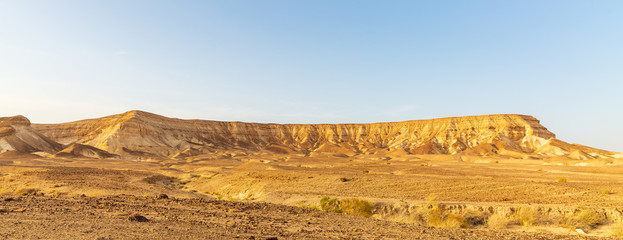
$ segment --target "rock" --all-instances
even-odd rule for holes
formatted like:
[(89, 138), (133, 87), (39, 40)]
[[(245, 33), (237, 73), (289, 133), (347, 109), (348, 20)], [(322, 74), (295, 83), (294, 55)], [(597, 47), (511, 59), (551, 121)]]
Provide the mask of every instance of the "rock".
[(77, 143), (92, 146), (106, 152), (119, 155), (125, 158), (186, 158), (219, 150), (238, 149), (246, 151), (264, 151), (280, 153), (299, 153), (311, 156), (326, 153), (335, 156), (351, 156), (356, 154), (381, 153), (388, 155), (423, 154), (455, 154), (479, 156), (488, 155), (502, 155), (520, 158), (567, 155), (578, 158), (585, 156), (614, 157), (615, 153), (568, 143), (555, 139), (555, 134), (549, 131), (534, 117), (525, 115), (506, 114), (448, 118), (384, 123), (360, 124), (269, 124), (176, 119), (141, 111), (132, 111), (107, 117), (58, 124), (32, 124), (32, 128), (55, 141), (66, 144)]
[(56, 152), (62, 149), (62, 145), (50, 139), (32, 128), (29, 120), (22, 116), (16, 116), (14, 117), (4, 117), (0, 118), (0, 153), (3, 153), (13, 151), (20, 153), (24, 153), (43, 152), (51, 154)]
[(157, 197), (157, 199), (168, 199), (169, 198), (168, 195), (164, 194), (159, 194)]
[(148, 222), (149, 220), (145, 217), (141, 215), (135, 214), (130, 216), (129, 215), (128, 220), (132, 221), (141, 222)]

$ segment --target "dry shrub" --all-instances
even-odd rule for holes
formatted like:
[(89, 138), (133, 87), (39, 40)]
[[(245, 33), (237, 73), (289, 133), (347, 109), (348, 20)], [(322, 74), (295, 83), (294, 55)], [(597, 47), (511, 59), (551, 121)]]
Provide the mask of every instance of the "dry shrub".
[(320, 199), (320, 206), (321, 210), (325, 211), (329, 211), (339, 213), (343, 212), (342, 211), (340, 207), (340, 203), (339, 199), (335, 198), (332, 198), (328, 196), (324, 196), (324, 197)]
[(364, 217), (368, 217), (372, 216), (372, 204), (369, 202), (361, 199), (353, 198), (346, 198), (348, 199), (343, 199), (339, 205), (343, 213), (349, 214), (352, 215), (356, 215)]
[(495, 229), (506, 229), (509, 223), (509, 219), (505, 216), (505, 214), (500, 213), (496, 213), (492, 215), (487, 219), (487, 224), (488, 228)]
[(486, 222), (486, 218), (484, 214), (484, 213), (477, 211), (469, 210), (464, 212), (462, 218), (463, 218), (466, 225), (471, 226), (475, 226), (484, 225)]
[(448, 213), (447, 212), (444, 205), (437, 202), (436, 195), (429, 195), (426, 199), (427, 202), (421, 215), (424, 221), (427, 225), (435, 227), (446, 228), (464, 228), (468, 226), (467, 222), (460, 216)]
[(535, 224), (536, 224), (539, 219), (539, 214), (536, 209), (531, 208), (527, 207), (521, 207), (516, 213), (516, 218), (522, 226), (527, 227), (529, 227)]
[(592, 209), (582, 209), (577, 213), (570, 217), (562, 219), (561, 225), (571, 229), (578, 229), (586, 230), (591, 229), (606, 222), (606, 217), (602, 214)]
[(39, 189), (31, 188), (20, 188), (15, 191), (15, 194), (20, 195), (25, 195), (23, 196), (30, 195), (36, 195), (39, 191)]
[(610, 226), (610, 236), (619, 238), (623, 238), (623, 221), (619, 221), (614, 223)]
[(565, 178), (560, 178), (555, 181), (559, 182), (567, 182), (567, 179)]
[(368, 217), (372, 216), (373, 205), (369, 202), (365, 200), (354, 198), (349, 198), (341, 200), (337, 198), (332, 198), (325, 195), (320, 201), (320, 206), (321, 210), (360, 216), (364, 217)]

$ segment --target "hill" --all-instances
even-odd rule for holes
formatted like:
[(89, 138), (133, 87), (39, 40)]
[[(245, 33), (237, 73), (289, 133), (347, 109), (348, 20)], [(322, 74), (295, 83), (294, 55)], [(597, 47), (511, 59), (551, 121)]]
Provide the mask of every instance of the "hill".
[(197, 155), (222, 151), (266, 152), (309, 154), (326, 152), (349, 156), (361, 154), (405, 155), (412, 154), (456, 154), (481, 156), (500, 155), (518, 158), (538, 158), (552, 156), (562, 156), (577, 159), (604, 158), (618, 156), (616, 153), (564, 142), (555, 138), (555, 134), (540, 124), (539, 120), (531, 116), (508, 114), (444, 118), (438, 119), (366, 124), (274, 124), (210, 121), (206, 120), (186, 120), (166, 117), (142, 111), (130, 111), (125, 113), (105, 117), (58, 124), (32, 124), (35, 130), (53, 140), (66, 145), (77, 143), (92, 146), (111, 153), (132, 158), (152, 157), (167, 158)]

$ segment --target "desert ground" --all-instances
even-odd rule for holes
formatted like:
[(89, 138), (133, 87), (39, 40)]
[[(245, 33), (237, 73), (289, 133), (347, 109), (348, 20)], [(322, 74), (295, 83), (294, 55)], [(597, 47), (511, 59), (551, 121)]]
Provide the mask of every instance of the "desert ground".
[(139, 111), (60, 124), (33, 124), (24, 116), (0, 118), (0, 239), (368, 239), (596, 239), (623, 238), (623, 154), (565, 142), (556, 138), (534, 117), (523, 115), (494, 115), (369, 124), (267, 124), (174, 119)]
[[(42, 158), (30, 155), (3, 157), (0, 162), (0, 221), (4, 227), (0, 229), (0, 237), (4, 239), (57, 239), (61, 238), (98, 239), (171, 238), (178, 239), (206, 238), (279, 239), (582, 239), (607, 237), (617, 233), (623, 199), (620, 159), (600, 162), (487, 158), (459, 158), (448, 156), (411, 156), (390, 158), (383, 156), (337, 157), (329, 155), (316, 157), (266, 153), (217, 156), (211, 158), (187, 160), (140, 160), (69, 158)], [(356, 198), (372, 203), (371, 215), (366, 217), (320, 210), (320, 199), (325, 196), (341, 199)], [(130, 221), (129, 217), (136, 214), (146, 217), (148, 222)], [(596, 220), (583, 215), (582, 211), (590, 211), (601, 217)], [(492, 216), (501, 216), (501, 226), (490, 223)], [(531, 209), (521, 217), (521, 209)], [(439, 220), (433, 220), (432, 214), (438, 214)]]

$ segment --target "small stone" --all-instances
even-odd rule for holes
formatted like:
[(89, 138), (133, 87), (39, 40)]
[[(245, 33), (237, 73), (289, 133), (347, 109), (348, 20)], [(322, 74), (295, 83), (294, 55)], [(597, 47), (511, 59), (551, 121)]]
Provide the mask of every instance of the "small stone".
[(169, 198), (168, 195), (164, 194), (159, 194), (157, 197), (157, 199), (168, 199)]

